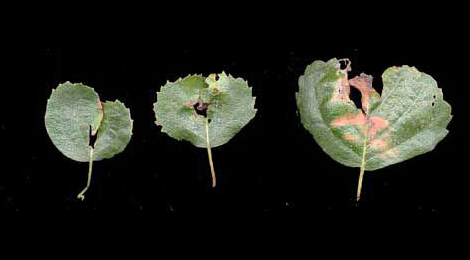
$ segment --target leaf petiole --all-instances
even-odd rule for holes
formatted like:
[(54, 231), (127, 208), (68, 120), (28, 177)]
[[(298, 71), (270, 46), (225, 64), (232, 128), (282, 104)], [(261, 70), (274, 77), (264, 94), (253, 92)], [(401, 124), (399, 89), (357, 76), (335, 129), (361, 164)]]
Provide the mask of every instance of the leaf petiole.
[(93, 148), (90, 148), (89, 163), (88, 178), (86, 187), (78, 194), (77, 198), (82, 200), (82, 202), (85, 198), (84, 194), (87, 190), (89, 187), (91, 183), (92, 174), (93, 156)]
[[(362, 158), (360, 172), (357, 191), (357, 196), (356, 200), (359, 201), (360, 199), (362, 187), (363, 179), (365, 171), (365, 166), (366, 162), (365, 157), (366, 159), (367, 144), (368, 140), (368, 136), (366, 135), (364, 139), (363, 149), (362, 154)], [(370, 132), (369, 131), (369, 128), (367, 124), (366, 133)]]
[(364, 167), (361, 167), (360, 172), (358, 184), (357, 193), (357, 201), (361, 200), (360, 199), (361, 193), (362, 188), (363, 178), (365, 171)]
[(213, 163), (212, 157), (211, 148), (209, 137), (209, 121), (207, 117), (206, 118), (205, 126), (206, 130), (206, 143), (208, 155), (209, 162), (211, 170), (212, 182), (212, 187), (215, 187), (216, 185), (216, 177), (214, 168)]

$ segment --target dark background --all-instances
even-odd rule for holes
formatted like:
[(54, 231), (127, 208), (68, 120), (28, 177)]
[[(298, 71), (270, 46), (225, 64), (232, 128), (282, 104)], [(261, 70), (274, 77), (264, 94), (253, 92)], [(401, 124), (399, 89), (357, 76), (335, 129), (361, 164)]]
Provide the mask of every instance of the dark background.
[[(454, 67), (457, 50), (436, 46), (409, 49), (383, 48), (332, 48), (280, 49), (227, 47), (223, 50), (142, 48), (102, 48), (46, 49), (44, 67), (45, 83), (36, 87), (32, 118), (28, 118), (26, 133), (32, 139), (18, 141), (22, 145), (29, 145), (29, 149), (20, 149), (25, 159), (7, 162), (0, 180), (0, 208), (16, 210), (31, 209), (142, 209), (158, 211), (213, 211), (236, 210), (276, 211), (357, 210), (423, 210), (430, 211), (461, 208), (460, 200), (465, 190), (461, 187), (465, 171), (458, 168), (456, 158), (463, 146), (458, 134), (464, 97), (460, 94), (459, 71)], [(301, 126), (293, 94), (298, 90), (297, 81), (307, 65), (318, 59), (327, 60), (334, 57), (351, 59), (353, 69), (351, 77), (363, 72), (374, 76), (374, 87), (381, 92), (381, 73), (388, 67), (398, 65), (411, 65), (434, 77), (444, 92), (444, 99), (452, 105), (454, 117), (449, 126), (450, 134), (431, 152), (365, 175), (361, 202), (356, 203), (355, 198), (359, 169), (346, 167), (334, 161), (316, 144), (312, 136)], [(163, 133), (154, 123), (153, 104), (156, 100), (156, 93), (167, 80), (174, 81), (189, 74), (201, 73), (205, 76), (223, 71), (245, 79), (253, 89), (258, 111), (256, 117), (227, 144), (213, 149), (213, 157), (219, 185), (212, 189), (206, 150), (192, 146), (189, 142), (175, 140)], [(125, 151), (111, 159), (95, 162), (92, 183), (84, 202), (76, 200), (76, 196), (86, 185), (88, 164), (75, 162), (62, 155), (53, 145), (46, 132), (43, 119), (47, 100), (53, 88), (64, 81), (81, 82), (94, 88), (102, 100), (120, 100), (130, 108), (134, 123), (133, 136)], [(352, 89), (352, 99), (359, 103), (360, 94)], [(3, 123), (2, 130), (9, 127)]]

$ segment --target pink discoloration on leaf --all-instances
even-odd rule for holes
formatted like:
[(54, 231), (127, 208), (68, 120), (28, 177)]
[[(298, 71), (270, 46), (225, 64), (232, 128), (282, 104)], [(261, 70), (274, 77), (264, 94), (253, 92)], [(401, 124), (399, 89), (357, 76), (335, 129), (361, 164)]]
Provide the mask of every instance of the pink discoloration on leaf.
[(367, 120), (364, 114), (362, 112), (355, 115), (348, 115), (338, 118), (331, 122), (331, 126), (335, 127), (348, 126), (352, 125), (356, 126), (365, 125), (367, 121)]
[(395, 148), (393, 148), (382, 152), (378, 154), (378, 157), (385, 161), (389, 160), (398, 156), (397, 152)]
[(98, 97), (98, 109), (102, 111), (103, 110), (102, 103)]
[(183, 104), (182, 102), (182, 105), (192, 109), (195, 103), (193, 104), (188, 102), (184, 102)]
[(369, 146), (373, 149), (380, 151), (382, 151), (386, 149), (388, 145), (388, 143), (381, 138), (379, 139), (375, 139), (369, 142)]
[(361, 72), (360, 76), (357, 76), (349, 81), (349, 84), (358, 89), (361, 93), (362, 99), (361, 98), (362, 107), (363, 111), (367, 114), (369, 113), (370, 97), (371, 93), (375, 91), (372, 86), (373, 77), (369, 75), (362, 73)]
[[(98, 103), (99, 117), (100, 118), (99, 121), (101, 122), (104, 116), (104, 113), (102, 103), (99, 98), (98, 96), (98, 100), (97, 105)], [(98, 126), (98, 128), (90, 132), (91, 136), (95, 136), (96, 135), (99, 128)]]
[[(380, 131), (386, 129), (389, 125), (388, 121), (380, 117), (376, 116), (370, 117), (368, 119), (362, 111), (356, 115), (347, 115), (339, 118), (331, 122), (331, 126), (333, 127), (356, 126), (363, 135), (364, 136), (356, 136), (349, 133), (344, 134), (344, 139), (348, 141), (357, 141), (364, 138), (367, 138), (367, 144), (370, 148), (375, 150), (379, 152), (379, 157), (383, 159), (388, 159), (393, 158), (397, 156), (397, 150), (386, 150), (389, 146), (390, 140), (390, 133), (387, 132), (379, 136), (379, 138), (376, 138), (376, 134)], [(365, 134), (367, 130), (367, 137)]]
[[(370, 116), (369, 114), (372, 104), (380, 100), (380, 97), (372, 86), (373, 77), (363, 73), (349, 80), (347, 74), (351, 69), (348, 63), (347, 68), (339, 71), (345, 75), (337, 81), (331, 101), (347, 103), (351, 101), (349, 97), (350, 93), (350, 86), (353, 86), (361, 92), (362, 109), (356, 114), (347, 114), (332, 121), (330, 125), (335, 128), (352, 126), (358, 129), (361, 136), (356, 133), (348, 132), (341, 137), (347, 141), (360, 143), (366, 141), (367, 148), (375, 150), (377, 156), (383, 160), (389, 160), (398, 156), (398, 151), (394, 148), (390, 149), (390, 133), (387, 129), (389, 126), (389, 122), (383, 118), (378, 116)], [(378, 132), (385, 131), (382, 133)]]
[(371, 139), (368, 144), (373, 149), (377, 151), (378, 151), (377, 156), (383, 160), (389, 160), (398, 156), (398, 152), (396, 148), (389, 149), (390, 145), (390, 133), (385, 133), (378, 138), (376, 139)]
[(373, 116), (369, 118), (369, 135), (372, 139), (378, 131), (385, 129), (388, 125), (388, 121), (380, 117), (376, 116)]
[(358, 140), (358, 137), (350, 134), (346, 133), (344, 136), (345, 139), (349, 141), (354, 141)]

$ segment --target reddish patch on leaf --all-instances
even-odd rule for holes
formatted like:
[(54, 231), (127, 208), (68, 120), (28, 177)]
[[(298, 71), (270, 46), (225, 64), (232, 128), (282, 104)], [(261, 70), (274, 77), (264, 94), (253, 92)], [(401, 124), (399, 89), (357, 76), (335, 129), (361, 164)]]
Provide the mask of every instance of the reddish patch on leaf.
[(198, 104), (197, 109), (200, 111), (202, 111), (208, 108), (209, 104), (203, 102), (200, 96), (198, 98), (198, 102), (197, 102)]
[(369, 118), (369, 137), (372, 138), (373, 138), (378, 131), (385, 129), (388, 125), (388, 121), (383, 119), (383, 118), (377, 116), (373, 116)]
[(396, 148), (388, 149), (388, 148), (390, 144), (390, 133), (385, 133), (376, 139), (371, 139), (368, 144), (371, 148), (376, 150), (377, 152), (378, 150), (377, 156), (383, 160), (385, 161), (397, 157), (398, 153)]
[[(98, 103), (97, 101), (98, 106), (100, 121), (101, 121), (104, 116), (104, 112), (103, 110), (102, 103), (99, 98), (98, 96)], [(91, 136), (95, 136), (97, 134), (98, 128), (95, 130), (90, 132)]]
[(184, 102), (183, 104), (182, 102), (182, 105), (192, 109), (194, 105), (195, 104), (192, 104), (188, 102)]
[(398, 157), (397, 156), (397, 152), (395, 148), (385, 151), (382, 152), (378, 154), (378, 157), (385, 161), (390, 160), (392, 158)]
[(356, 141), (358, 138), (359, 137), (346, 133), (344, 136), (345, 139), (349, 141)]
[(370, 102), (369, 101), (371, 92), (375, 92), (375, 91), (372, 86), (373, 77), (369, 75), (362, 73), (361, 72), (360, 76), (357, 76), (349, 81), (349, 84), (358, 89), (361, 93), (362, 99), (361, 98), (362, 107), (363, 111), (367, 114), (368, 114), (369, 106)]
[(388, 142), (385, 141), (381, 138), (373, 140), (369, 142), (369, 144), (371, 148), (376, 149), (374, 150), (382, 151), (386, 149), (388, 145)]
[(348, 115), (338, 118), (331, 122), (331, 126), (336, 127), (352, 125), (364, 125), (367, 121), (365, 116), (362, 112), (355, 115)]
[(99, 98), (98, 99), (98, 108), (99, 110), (103, 110), (102, 104)]

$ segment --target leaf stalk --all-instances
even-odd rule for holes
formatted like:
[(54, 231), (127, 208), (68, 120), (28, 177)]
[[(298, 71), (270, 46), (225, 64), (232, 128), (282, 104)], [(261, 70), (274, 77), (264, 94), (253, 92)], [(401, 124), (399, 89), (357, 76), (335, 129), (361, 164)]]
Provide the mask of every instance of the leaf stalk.
[(89, 187), (91, 183), (92, 174), (93, 158), (93, 149), (92, 147), (90, 148), (89, 163), (88, 178), (86, 187), (77, 195), (77, 198), (82, 200), (82, 202), (85, 198), (84, 193), (85, 195), (85, 193)]
[(212, 156), (210, 141), (209, 132), (209, 122), (207, 116), (205, 125), (206, 131), (206, 142), (208, 157), (211, 170), (212, 182), (212, 187), (216, 187), (216, 177), (213, 163)]

